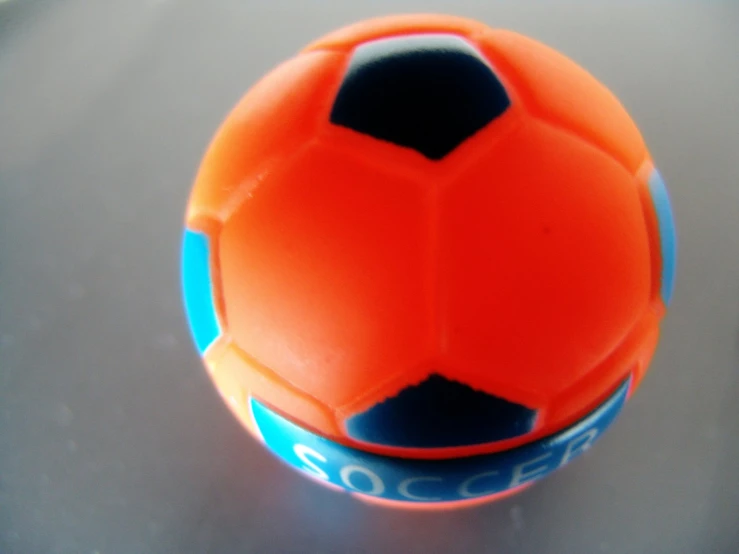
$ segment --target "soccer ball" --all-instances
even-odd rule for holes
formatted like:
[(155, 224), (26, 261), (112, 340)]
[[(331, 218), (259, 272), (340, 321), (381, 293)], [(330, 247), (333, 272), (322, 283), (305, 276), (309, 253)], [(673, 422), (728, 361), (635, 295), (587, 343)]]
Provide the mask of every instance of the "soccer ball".
[(187, 209), (183, 251), (183, 282), (185, 303), (194, 341), (216, 386), (245, 426), (280, 458), (322, 482), (380, 501), (442, 506), (487, 500), (516, 491), (567, 463), (594, 444), (642, 379), (658, 342), (659, 325), (672, 294), (675, 264), (675, 238), (668, 194), (637, 127), (616, 98), (601, 83), (569, 59), (530, 38), (459, 17), (415, 15), (365, 21), (324, 36), (264, 77), (235, 107), (216, 134), (202, 162)]

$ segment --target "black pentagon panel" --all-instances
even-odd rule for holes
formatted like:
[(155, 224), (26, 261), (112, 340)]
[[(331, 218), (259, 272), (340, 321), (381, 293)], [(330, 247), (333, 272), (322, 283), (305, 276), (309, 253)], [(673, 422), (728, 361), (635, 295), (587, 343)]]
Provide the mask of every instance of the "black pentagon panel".
[(330, 117), (331, 122), (370, 136), (416, 150), (431, 160), (439, 160), (504, 112), (510, 104), (508, 95), (490, 66), (471, 44), (459, 36), (447, 34), (420, 34), (381, 39), (364, 44), (356, 49), (334, 103)]
[(384, 446), (415, 448), (434, 448), (477, 445), (521, 436), (532, 430), (537, 411), (473, 389), (463, 384), (434, 374), (420, 384), (406, 388), (396, 395), (349, 419), (346, 424), (349, 436), (361, 441)]

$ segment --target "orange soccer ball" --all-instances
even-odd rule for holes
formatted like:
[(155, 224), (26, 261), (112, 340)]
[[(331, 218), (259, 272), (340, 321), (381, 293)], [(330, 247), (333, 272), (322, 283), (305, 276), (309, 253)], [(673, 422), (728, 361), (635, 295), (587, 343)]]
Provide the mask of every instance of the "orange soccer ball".
[(264, 77), (236, 106), (217, 133), (202, 162), (187, 210), (183, 257), (184, 297), (195, 342), (215, 383), (242, 422), (276, 454), (316, 478), (367, 496), (423, 504), (468, 501), (515, 490), (563, 465), (591, 445), (643, 377), (656, 346), (660, 322), (672, 292), (675, 246), (668, 195), (637, 127), (614, 95), (576, 63), (535, 40), (469, 20), (445, 16), (396, 16), (358, 23), (323, 37)]

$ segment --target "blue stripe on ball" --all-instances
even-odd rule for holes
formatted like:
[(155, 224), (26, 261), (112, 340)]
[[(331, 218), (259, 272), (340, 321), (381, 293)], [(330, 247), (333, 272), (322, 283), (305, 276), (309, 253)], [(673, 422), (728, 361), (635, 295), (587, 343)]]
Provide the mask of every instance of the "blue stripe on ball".
[(665, 305), (669, 305), (672, 298), (674, 287), (676, 264), (676, 237), (674, 221), (668, 192), (660, 173), (655, 169), (652, 173), (649, 180), (649, 187), (653, 204), (657, 217), (659, 230), (662, 262), (661, 283), (661, 295)]
[(222, 332), (216, 315), (210, 261), (210, 246), (208, 237), (202, 233), (186, 229), (184, 234), (182, 250), (182, 283), (185, 307), (194, 341), (201, 356)]
[(627, 378), (606, 401), (578, 422), (554, 435), (502, 452), (451, 459), (418, 459), (383, 456), (348, 447), (311, 432), (288, 420), (254, 398), (250, 399), (254, 424), (263, 438), (265, 445), (278, 457), (288, 464), (323, 482), (347, 490), (390, 500), (420, 503), (460, 501), (489, 496), (536, 481), (564, 466), (584, 452), (599, 438), (617, 417), (626, 399), (630, 382)]

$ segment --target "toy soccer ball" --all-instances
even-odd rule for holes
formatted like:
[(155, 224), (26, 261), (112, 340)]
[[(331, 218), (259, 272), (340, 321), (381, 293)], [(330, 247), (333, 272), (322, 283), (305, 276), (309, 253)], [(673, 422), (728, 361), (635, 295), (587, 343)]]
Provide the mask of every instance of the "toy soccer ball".
[(635, 124), (614, 96), (591, 75), (557, 52), (529, 38), (464, 19), (441, 16), (401, 16), (368, 21), (339, 30), (315, 42), (262, 79), (229, 114), (205, 155), (187, 210), (183, 254), (184, 297), (194, 340), (216, 385), (246, 427), (279, 457), (318, 480), (381, 501), (440, 506), (486, 500), (515, 491), (564, 465), (594, 444), (642, 379), (657, 343), (659, 326), (672, 293), (675, 258), (673, 224), (667, 192)]

